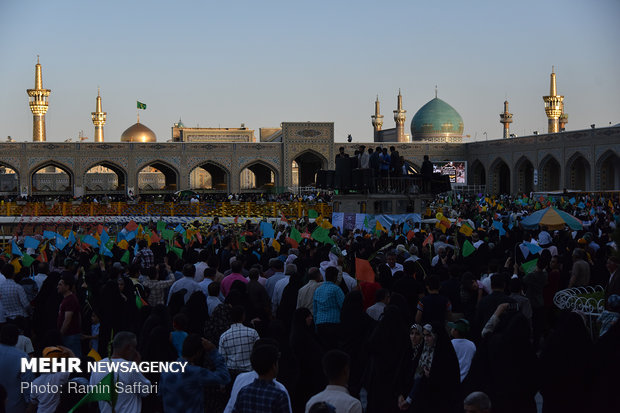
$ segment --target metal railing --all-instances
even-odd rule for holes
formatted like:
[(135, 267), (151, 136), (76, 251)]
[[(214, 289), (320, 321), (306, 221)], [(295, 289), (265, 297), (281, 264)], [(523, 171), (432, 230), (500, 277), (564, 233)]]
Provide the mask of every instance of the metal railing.
[(225, 202), (207, 201), (194, 203), (181, 201), (177, 202), (166, 202), (162, 201), (148, 202), (111, 202), (107, 203), (81, 202), (25, 202), (0, 202), (0, 216), (159, 216), (208, 216), (279, 217), (283, 213), (286, 217), (297, 218), (307, 215), (311, 209), (324, 216), (331, 214), (332, 208), (330, 204), (324, 203), (300, 202), (247, 202), (239, 201)]

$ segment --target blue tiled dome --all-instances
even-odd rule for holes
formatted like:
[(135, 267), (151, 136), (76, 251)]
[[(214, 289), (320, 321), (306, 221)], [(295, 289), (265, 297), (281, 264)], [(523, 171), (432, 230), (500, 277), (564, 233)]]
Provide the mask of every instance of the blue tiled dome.
[(438, 98), (434, 98), (423, 106), (414, 116), (411, 122), (411, 132), (413, 141), (418, 137), (441, 136), (462, 136), (464, 127), (462, 118), (454, 108), (444, 101)]

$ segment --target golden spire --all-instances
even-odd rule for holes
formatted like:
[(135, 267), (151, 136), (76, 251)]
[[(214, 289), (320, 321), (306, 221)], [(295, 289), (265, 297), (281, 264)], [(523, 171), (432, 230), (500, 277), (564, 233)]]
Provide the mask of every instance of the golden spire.
[(100, 89), (98, 87), (98, 94), (96, 100), (96, 111), (91, 113), (91, 118), (93, 123), (95, 127), (94, 138), (94, 142), (104, 142), (104, 132), (103, 128), (106, 122), (107, 118), (107, 113), (102, 111), (102, 105), (100, 93)]
[(560, 131), (559, 120), (563, 113), (563, 102), (564, 96), (557, 95), (556, 76), (552, 65), (552, 72), (550, 76), (550, 92), (549, 96), (542, 96), (545, 103), (545, 112), (548, 119), (548, 133), (556, 133)]
[(35, 85), (34, 89), (27, 89), (27, 93), (29, 97), (29, 105), (30, 109), (33, 114), (33, 141), (38, 142), (46, 141), (45, 115), (48, 109), (48, 98), (51, 92), (51, 90), (43, 88), (42, 75), (42, 68), (37, 54), (37, 63), (35, 66)]

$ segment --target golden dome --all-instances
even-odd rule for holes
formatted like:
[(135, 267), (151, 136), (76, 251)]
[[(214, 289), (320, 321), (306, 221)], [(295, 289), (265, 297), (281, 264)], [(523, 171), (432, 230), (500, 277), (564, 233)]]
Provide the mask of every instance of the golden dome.
[(143, 124), (138, 122), (127, 129), (122, 133), (121, 138), (121, 142), (134, 142), (141, 143), (152, 142), (156, 142), (156, 136), (154, 132), (149, 128)]

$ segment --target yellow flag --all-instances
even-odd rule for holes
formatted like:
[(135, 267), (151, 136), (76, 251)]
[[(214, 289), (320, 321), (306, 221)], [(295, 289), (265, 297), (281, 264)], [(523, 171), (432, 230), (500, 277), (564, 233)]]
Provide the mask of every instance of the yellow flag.
[(281, 247), (280, 243), (276, 240), (274, 239), (272, 243), (272, 246), (276, 252), (280, 252)]
[(387, 234), (387, 231), (377, 219), (376, 223), (376, 227), (375, 229), (379, 231), (386, 232)]
[(128, 246), (129, 246), (128, 242), (124, 239), (117, 243), (119, 248), (126, 250), (127, 250)]
[(464, 223), (463, 223), (459, 231), (461, 233), (468, 237), (472, 235), (473, 231), (473, 230), (468, 224)]
[(321, 227), (329, 230), (330, 229), (334, 226), (326, 219), (323, 219), (320, 224)]
[(16, 274), (20, 272), (22, 267), (21, 263), (20, 263), (18, 258), (14, 258), (10, 263), (14, 268), (14, 273)]
[(92, 358), (96, 361), (100, 361), (102, 359), (98, 352), (91, 348), (88, 354), (87, 353), (87, 357), (91, 357)]

